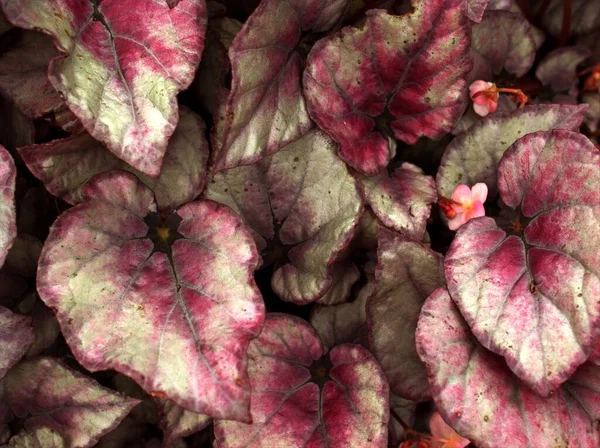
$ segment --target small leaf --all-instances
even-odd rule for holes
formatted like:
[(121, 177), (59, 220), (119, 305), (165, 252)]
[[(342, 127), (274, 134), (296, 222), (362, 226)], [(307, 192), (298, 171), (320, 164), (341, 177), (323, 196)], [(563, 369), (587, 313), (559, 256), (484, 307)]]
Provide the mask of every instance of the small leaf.
[(425, 175), (419, 167), (405, 162), (390, 175), (384, 173), (374, 177), (359, 175), (357, 177), (363, 198), (384, 225), (402, 234), (417, 240), (421, 240), (425, 232), (426, 222), (430, 215), (432, 203), (436, 201), (437, 197), (434, 179), (430, 176)]
[(29, 430), (39, 427), (48, 427), (59, 433), (65, 440), (65, 445), (74, 448), (92, 447), (101, 436), (109, 432), (138, 404), (139, 400), (128, 398), (101, 386), (90, 378), (69, 368), (56, 359), (43, 357), (22, 362), (10, 371), (5, 378), (5, 398), (13, 413), (20, 418), (26, 418), (25, 427)]
[(339, 154), (349, 165), (364, 174), (377, 175), (395, 154), (395, 138), (413, 145), (422, 135), (437, 140), (450, 130), (462, 112), (466, 99), (466, 76), (472, 66), (470, 47), (470, 23), (465, 16), (465, 0), (414, 0), (414, 12), (401, 16), (390, 15), (380, 10), (370, 10), (363, 28), (346, 27), (339, 32), (318, 41), (309, 54), (304, 75), (304, 89), (310, 115), (316, 123), (340, 144)]
[(17, 234), (16, 220), (15, 197), (16, 169), (13, 159), (6, 149), (0, 145), (0, 268), (3, 265), (10, 249), (12, 246)]
[(505, 357), (508, 367), (531, 388), (544, 397), (563, 383), (590, 354), (600, 333), (600, 256), (597, 249), (600, 245), (600, 227), (598, 220), (600, 209), (600, 153), (582, 134), (562, 130), (532, 133), (515, 142), (504, 155), (498, 169), (498, 188), (503, 202), (520, 214), (513, 223), (514, 230), (507, 234), (490, 218), (480, 218), (469, 221), (458, 232), (445, 258), (445, 272), (449, 292), (475, 335), (483, 346)]
[(192, 412), (185, 409), (177, 405), (173, 402), (169, 400), (155, 399), (159, 412), (160, 421), (159, 424), (164, 434), (164, 443), (167, 445), (182, 437), (186, 437), (203, 429), (209, 425), (212, 421), (209, 416)]
[(472, 42), (474, 54), (474, 67), (469, 76), (470, 81), (481, 79), (487, 81), (491, 81), (504, 70), (518, 77), (525, 75), (534, 63), (536, 52), (536, 43), (529, 23), (522, 14), (506, 11), (487, 11), (481, 22), (473, 26)]
[(387, 447), (387, 428), (389, 416), (389, 391), (385, 377), (380, 367), (369, 352), (361, 346), (347, 344), (336, 346), (325, 356), (319, 336), (308, 323), (296, 317), (282, 314), (270, 314), (267, 319), (261, 335), (249, 345), (249, 373), (252, 386), (252, 425), (222, 420), (215, 422), (215, 446), (220, 448), (297, 447), (328, 446), (332, 448), (351, 447)]
[(474, 124), (468, 131), (456, 137), (447, 147), (437, 174), (436, 182), (439, 195), (450, 197), (457, 185), (462, 184), (473, 185), (479, 182), (486, 183), (490, 192), (489, 197), (493, 198), (497, 194), (496, 179), (496, 173), (499, 162), (507, 148), (521, 137), (532, 132), (558, 129), (577, 130), (582, 122), (587, 106), (583, 105), (576, 106), (558, 105), (527, 106), (521, 110), (506, 114), (495, 114), (487, 117)]
[(299, 304), (305, 304), (321, 298), (332, 284), (331, 266), (339, 253), (350, 241), (363, 210), (356, 183), (344, 164), (335, 154), (335, 145), (325, 134), (317, 130), (311, 130), (300, 139), (282, 149), (273, 156), (254, 165), (227, 170), (216, 174), (208, 184), (203, 197), (225, 204), (235, 210), (253, 230), (257, 245), (263, 251), (266, 265), (275, 262), (275, 270), (271, 282), (274, 291), (281, 299)]
[(206, 6), (204, 0), (182, 0), (172, 9), (163, 1), (129, 0), (126, 5), (118, 0), (105, 0), (98, 4), (86, 1), (74, 3), (66, 0), (0, 0), (5, 14), (14, 25), (24, 28), (41, 30), (53, 36), (59, 49), (64, 55), (49, 62), (48, 78), (93, 137), (103, 142), (118, 157), (140, 171), (152, 177), (158, 177), (169, 138), (174, 131), (178, 120), (176, 94), (191, 84), (202, 53), (206, 23)]
[(474, 445), (482, 448), (524, 446), (538, 447), (551, 446), (572, 446), (594, 448), (600, 445), (600, 434), (597, 429), (597, 420), (600, 416), (600, 371), (596, 366), (586, 371), (588, 364), (584, 364), (573, 377), (573, 383), (569, 382), (554, 391), (553, 396), (546, 398), (540, 397), (519, 380), (506, 366), (502, 358), (491, 353), (477, 342), (445, 289), (439, 288), (425, 302), (417, 328), (417, 351), (427, 366), (433, 397), (443, 418), (461, 435), (471, 440)]
[(179, 206), (196, 198), (203, 189), (206, 176), (206, 169), (209, 153), (208, 143), (205, 137), (205, 124), (199, 116), (185, 107), (181, 107), (179, 123), (171, 139), (163, 162), (161, 174), (158, 178), (149, 178), (120, 160), (111, 153), (99, 142), (86, 133), (46, 143), (19, 148), (19, 152), (30, 171), (43, 182), (49, 192), (71, 204), (79, 203), (83, 200), (82, 191), (87, 181), (97, 174), (115, 169), (124, 169), (132, 172), (154, 191), (160, 212), (168, 213)]
[(301, 39), (311, 32), (324, 32), (336, 23), (346, 8), (348, 0), (295, 0), (291, 1), (263, 0), (234, 39), (229, 51), (232, 70), (231, 90), (224, 113), (225, 119), (222, 144), (215, 156), (215, 166), (217, 171), (253, 163), (272, 154), (299, 138), (312, 128), (301, 90), (301, 74), (302, 58), (299, 52), (303, 44)]
[(35, 339), (31, 321), (29, 317), (17, 314), (4, 307), (0, 306), (0, 379), (4, 377), (11, 367), (15, 365), (25, 354)]
[(156, 205), (151, 191), (132, 174), (122, 171), (113, 171), (95, 176), (83, 190), (83, 202), (60, 215), (53, 225), (40, 258), (36, 289), (43, 301), (55, 311), (67, 342), (78, 361), (90, 371), (113, 369), (128, 375), (149, 393), (162, 394), (186, 409), (223, 418), (248, 420), (249, 394), (245, 374), (247, 344), (260, 330), (264, 316), (264, 307), (253, 277), (258, 259), (254, 243), (239, 218), (228, 208), (210, 201), (198, 201), (185, 204), (163, 220), (156, 212)]
[(442, 265), (442, 256), (423, 245), (380, 226), (378, 234), (377, 265), (375, 276), (375, 293), (367, 302), (367, 310), (370, 348), (382, 366), (389, 380), (392, 392), (401, 397), (416, 401), (428, 400), (431, 396), (424, 366), (416, 353), (415, 344), (415, 332), (416, 324), (423, 302), (433, 290), (444, 284)]
[(310, 322), (317, 332), (323, 342), (325, 350), (328, 351), (334, 346), (346, 343), (359, 344), (368, 348), (367, 321), (366, 312), (366, 302), (373, 292), (375, 285), (371, 278), (360, 291), (352, 302), (329, 306), (318, 305), (313, 308), (310, 318)]
[(543, 85), (549, 85), (554, 92), (561, 92), (566, 91), (578, 84), (577, 67), (591, 55), (591, 51), (584, 47), (572, 46), (566, 47), (558, 48), (547, 54), (539, 63), (536, 70), (536, 77), (541, 81)]

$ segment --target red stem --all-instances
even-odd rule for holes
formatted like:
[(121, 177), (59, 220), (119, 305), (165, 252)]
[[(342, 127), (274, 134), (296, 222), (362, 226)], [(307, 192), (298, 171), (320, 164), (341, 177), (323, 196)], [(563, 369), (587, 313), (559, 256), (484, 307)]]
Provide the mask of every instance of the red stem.
[(558, 40), (558, 48), (566, 45), (569, 37), (571, 24), (571, 17), (572, 13), (571, 4), (571, 0), (563, 0), (563, 8), (562, 25), (560, 34)]

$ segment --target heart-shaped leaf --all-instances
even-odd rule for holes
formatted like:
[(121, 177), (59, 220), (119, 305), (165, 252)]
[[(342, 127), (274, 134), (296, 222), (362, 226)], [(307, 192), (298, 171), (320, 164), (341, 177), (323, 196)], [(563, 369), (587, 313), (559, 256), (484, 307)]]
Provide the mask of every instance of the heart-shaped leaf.
[(426, 222), (430, 215), (432, 203), (437, 200), (437, 196), (434, 179), (430, 176), (425, 175), (419, 167), (405, 162), (390, 175), (383, 173), (375, 177), (357, 175), (361, 192), (366, 204), (370, 206), (375, 214), (383, 224), (400, 233), (417, 240), (422, 240), (425, 230)]
[(47, 74), (49, 62), (60, 54), (56, 49), (51, 38), (47, 35), (31, 31), (24, 31), (17, 44), (0, 55), (0, 91), (14, 102), (21, 111), (30, 118), (37, 118), (58, 109), (63, 105), (63, 101), (56, 90), (49, 81)]
[(335, 144), (319, 130), (311, 130), (302, 138), (280, 150), (274, 155), (254, 165), (227, 170), (216, 174), (207, 185), (204, 196), (228, 206), (241, 215), (248, 226), (252, 228), (259, 248), (264, 250), (265, 264), (276, 263), (271, 283), (274, 290), (282, 299), (300, 304), (304, 304), (317, 300), (327, 291), (333, 281), (330, 267), (340, 250), (349, 243), (362, 212), (362, 202), (355, 182), (344, 164), (335, 154)]
[(369, 333), (369, 346), (382, 366), (390, 383), (390, 388), (394, 394), (416, 401), (424, 401), (431, 397), (424, 365), (417, 355), (415, 345), (415, 329), (422, 305), (429, 294), (444, 283), (442, 264), (442, 256), (419, 243), (408, 239), (381, 226), (378, 233), (377, 266), (375, 276), (375, 294), (371, 296), (367, 302), (367, 318)]
[(154, 191), (159, 210), (165, 214), (179, 206), (196, 198), (203, 189), (206, 176), (206, 167), (209, 155), (208, 143), (205, 137), (205, 125), (201, 117), (185, 107), (181, 107), (179, 122), (166, 151), (160, 176), (156, 178), (151, 178), (132, 168), (107, 150), (101, 143), (86, 133), (72, 136), (64, 139), (54, 140), (48, 143), (19, 148), (19, 152), (30, 171), (43, 182), (48, 191), (71, 204), (79, 203), (83, 200), (82, 190), (87, 181), (97, 174), (115, 169), (124, 169), (134, 173)]
[(339, 155), (351, 166), (364, 174), (373, 175), (379, 173), (395, 153), (394, 137), (411, 144), (422, 136), (438, 139), (448, 132), (461, 113), (466, 99), (466, 76), (472, 67), (470, 23), (466, 16), (465, 0), (413, 0), (414, 12), (401, 16), (390, 15), (380, 10), (369, 11), (363, 28), (346, 27), (337, 34), (320, 39), (310, 52), (304, 76), (304, 90), (311, 117), (340, 144)]
[(472, 219), (458, 231), (445, 259), (445, 273), (449, 291), (475, 335), (485, 347), (505, 357), (509, 367), (536, 392), (545, 396), (563, 383), (590, 354), (600, 333), (600, 224), (600, 154), (584, 135), (568, 131), (557, 130), (530, 134), (517, 141), (505, 154), (498, 168), (498, 189), (505, 204), (516, 211), (517, 215), (508, 234), (490, 218)]
[(506, 114), (492, 114), (474, 124), (469, 130), (455, 138), (447, 147), (437, 174), (436, 182), (439, 194), (450, 198), (457, 185), (462, 184), (473, 185), (479, 182), (487, 183), (491, 198), (497, 193), (496, 176), (498, 164), (507, 148), (519, 138), (527, 134), (538, 131), (547, 131), (555, 129), (577, 130), (582, 122), (587, 106), (583, 105), (576, 106), (562, 105), (534, 105)]
[(192, 412), (185, 409), (177, 405), (173, 402), (169, 400), (156, 399), (160, 419), (159, 424), (164, 434), (164, 443), (167, 445), (180, 438), (188, 436), (201, 430), (208, 426), (212, 421), (209, 416)]
[(375, 284), (371, 278), (360, 291), (352, 302), (329, 306), (318, 305), (313, 308), (310, 318), (310, 322), (319, 335), (323, 343), (325, 350), (328, 351), (334, 346), (346, 343), (359, 344), (368, 348), (367, 321), (366, 312), (366, 302), (373, 292)]
[(22, 358), (33, 343), (35, 338), (30, 317), (16, 314), (4, 307), (0, 306), (0, 379), (4, 377), (7, 372), (13, 366)]
[(4, 263), (9, 251), (12, 246), (17, 234), (16, 219), (15, 196), (16, 168), (12, 157), (4, 147), (0, 144), (0, 268)]
[(57, 0), (0, 0), (5, 14), (14, 25), (24, 28), (41, 30), (53, 36), (59, 49), (66, 54), (51, 61), (48, 71), (50, 81), (93, 137), (103, 142), (115, 155), (143, 173), (153, 177), (158, 177), (169, 138), (174, 131), (178, 120), (176, 94), (191, 84), (202, 53), (206, 23), (206, 6), (204, 0), (181, 0), (171, 7), (164, 1), (131, 0), (125, 3), (118, 0), (105, 0), (101, 2)]
[(502, 358), (488, 351), (477, 342), (445, 289), (440, 288), (433, 293), (424, 304), (417, 328), (417, 349), (426, 366), (430, 379), (433, 397), (443, 418), (461, 435), (472, 441), (475, 446), (483, 448), (502, 447), (567, 447), (594, 448), (600, 445), (600, 434), (597, 428), (597, 421), (600, 416), (600, 369), (596, 366), (583, 365), (569, 382), (557, 389), (551, 397), (546, 398), (540, 397), (519, 380), (506, 366)]
[(40, 258), (37, 282), (37, 289), (43, 301), (55, 311), (66, 340), (79, 362), (90, 371), (113, 369), (128, 375), (148, 392), (161, 395), (190, 410), (224, 418), (248, 420), (249, 392), (246, 379), (246, 349), (249, 342), (260, 330), (264, 316), (264, 307), (253, 278), (258, 259), (254, 242), (241, 221), (230, 209), (210, 201), (190, 202), (163, 220), (157, 213), (153, 193), (132, 174), (124, 171), (113, 171), (95, 176), (83, 189), (83, 203), (61, 214), (52, 227)]
[(303, 45), (302, 38), (308, 35), (326, 31), (338, 21), (348, 4), (348, 0), (295, 0), (291, 1), (263, 0), (236, 36), (229, 50), (232, 72), (231, 90), (224, 113), (225, 119), (222, 146), (217, 150), (215, 167), (219, 170), (250, 164), (270, 155), (305, 134), (312, 126), (302, 94), (300, 77), (303, 61), (299, 51)]
[(591, 55), (591, 51), (584, 47), (572, 46), (559, 48), (554, 50), (545, 56), (539, 63), (536, 70), (536, 77), (541, 81), (543, 85), (549, 85), (554, 92), (561, 92), (566, 91), (578, 84), (577, 67)]
[(215, 446), (221, 448), (295, 447), (302, 448), (326, 446), (333, 448), (344, 447), (387, 447), (387, 428), (389, 416), (389, 391), (386, 378), (380, 367), (370, 353), (362, 346), (346, 344), (334, 347), (328, 354), (324, 354), (323, 346), (315, 330), (305, 321), (293, 316), (272, 313), (267, 318), (261, 335), (251, 343), (249, 349), (249, 374), (252, 387), (251, 411), (253, 424), (247, 424), (223, 420), (215, 422)]
[(101, 386), (90, 378), (69, 368), (55, 358), (37, 358), (20, 363), (8, 373), (4, 380), (5, 394), (4, 398), (15, 415), (20, 418), (26, 418), (25, 427), (30, 430), (40, 426), (51, 428), (65, 438), (66, 445), (72, 448), (92, 447), (101, 436), (109, 432), (138, 404), (139, 400), (126, 397)]
[(522, 14), (500, 10), (486, 12), (481, 23), (473, 25), (472, 34), (472, 43), (474, 55), (474, 67), (469, 76), (470, 81), (480, 79), (491, 81), (504, 70), (518, 77), (522, 76), (528, 72), (534, 62), (537, 46), (531, 30), (531, 26)]

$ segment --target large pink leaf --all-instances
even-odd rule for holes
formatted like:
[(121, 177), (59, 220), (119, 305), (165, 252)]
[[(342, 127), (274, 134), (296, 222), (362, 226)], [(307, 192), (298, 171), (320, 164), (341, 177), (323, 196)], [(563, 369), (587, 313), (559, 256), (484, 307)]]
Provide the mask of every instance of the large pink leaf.
[(63, 101), (48, 79), (47, 72), (50, 61), (59, 55), (50, 36), (31, 31), (25, 31), (16, 45), (12, 46), (0, 56), (0, 91), (14, 102), (24, 114), (31, 118), (37, 118), (57, 109), (62, 105)]
[(273, 314), (268, 316), (261, 334), (249, 347), (249, 372), (252, 389), (251, 411), (252, 415), (252, 425), (223, 420), (215, 422), (215, 447), (222, 448), (295, 447), (300, 448), (387, 447), (387, 428), (389, 416), (389, 391), (386, 379), (380, 367), (369, 352), (361, 346), (347, 344), (334, 347), (328, 354), (324, 353), (322, 344), (316, 332), (307, 322), (289, 315)]
[(496, 194), (496, 173), (499, 162), (507, 148), (519, 138), (532, 132), (558, 129), (577, 130), (583, 120), (587, 106), (583, 105), (574, 106), (564, 105), (538, 105), (527, 106), (523, 109), (510, 113), (498, 114), (491, 114), (473, 125), (469, 130), (455, 138), (447, 147), (441, 162), (437, 175), (436, 182), (439, 194), (450, 198), (457, 185), (462, 184), (473, 185), (479, 182), (483, 182), (487, 184), (491, 197)]
[(92, 136), (105, 143), (112, 152), (138, 170), (152, 177), (158, 176), (169, 138), (174, 131), (178, 120), (176, 94), (191, 84), (202, 53), (206, 23), (206, 6), (204, 0), (181, 0), (171, 8), (166, 1), (131, 0), (125, 3), (118, 0), (104, 0), (98, 6), (90, 1), (54, 0), (0, 0), (6, 16), (14, 25), (29, 29), (41, 30), (53, 36), (58, 47), (65, 55), (52, 60), (49, 67), (49, 79)]
[(334, 143), (324, 134), (317, 130), (311, 130), (302, 138), (280, 150), (274, 155), (254, 165), (227, 170), (216, 174), (207, 185), (204, 196), (228, 206), (242, 216), (247, 225), (253, 229), (257, 245), (263, 252), (266, 265), (275, 261), (275, 269), (272, 279), (273, 289), (282, 299), (300, 304), (315, 301), (327, 291), (332, 282), (331, 265), (342, 248), (349, 243), (362, 212), (362, 202), (355, 182), (342, 161), (336, 156)]
[(325, 32), (338, 21), (348, 4), (348, 0), (263, 0), (236, 36), (229, 50), (229, 56), (232, 66), (232, 77), (231, 90), (224, 114), (225, 120), (222, 144), (216, 155), (216, 169), (221, 170), (255, 162), (299, 138), (312, 127), (302, 94), (301, 79), (302, 57), (299, 52), (302, 46), (301, 39), (309, 33)]
[(320, 40), (310, 52), (304, 76), (304, 89), (311, 117), (340, 144), (339, 154), (351, 166), (364, 174), (371, 175), (379, 173), (395, 153), (394, 137), (412, 144), (421, 136), (438, 139), (448, 132), (461, 113), (466, 99), (466, 75), (472, 67), (470, 47), (470, 21), (465, 17), (465, 0), (413, 0), (414, 12), (403, 16), (394, 16), (380, 10), (369, 11), (363, 28), (346, 27), (336, 34)]
[(64, 139), (54, 140), (48, 143), (19, 148), (19, 152), (30, 171), (43, 182), (48, 191), (71, 204), (76, 204), (82, 201), (82, 190), (87, 181), (95, 175), (113, 169), (124, 169), (134, 173), (153, 190), (157, 200), (158, 207), (161, 212), (169, 212), (181, 205), (197, 197), (203, 189), (206, 176), (206, 167), (209, 155), (208, 143), (205, 137), (205, 125), (201, 118), (189, 109), (181, 107), (180, 119), (176, 129), (170, 140), (164, 159), (160, 176), (156, 178), (151, 178), (134, 169), (108, 151), (101, 143), (86, 133), (72, 136)]
[(577, 67), (591, 55), (591, 51), (585, 47), (571, 46), (555, 49), (544, 57), (537, 66), (536, 73), (536, 77), (541, 81), (543, 85), (549, 85), (554, 92), (560, 92), (567, 91), (578, 84), (579, 80)]
[(209, 416), (192, 412), (185, 409), (177, 405), (173, 402), (169, 400), (156, 399), (156, 403), (158, 410), (160, 419), (159, 424), (164, 434), (164, 440), (165, 446), (180, 438), (188, 436), (201, 430), (208, 426), (212, 421)]
[(472, 41), (474, 56), (474, 67), (469, 76), (470, 81), (481, 79), (492, 82), (503, 70), (518, 77), (525, 75), (531, 67), (535, 59), (536, 49), (536, 42), (529, 23), (522, 14), (506, 11), (487, 11), (480, 24), (474, 24), (472, 32)]
[(600, 416), (600, 368), (584, 364), (573, 377), (573, 382), (569, 381), (559, 388), (548, 398), (540, 397), (514, 376), (501, 358), (488, 351), (473, 338), (468, 326), (445, 289), (439, 288), (425, 302), (417, 328), (417, 349), (426, 366), (430, 377), (432, 394), (443, 418), (461, 435), (469, 439), (478, 447), (485, 448), (502, 447), (565, 447), (594, 448), (600, 446), (600, 434), (597, 428), (597, 421)]
[(425, 367), (417, 355), (415, 345), (415, 329), (422, 305), (431, 292), (444, 284), (442, 261), (442, 256), (419, 243), (408, 239), (396, 233), (379, 227), (375, 294), (371, 296), (367, 302), (367, 313), (370, 348), (382, 366), (390, 383), (390, 388), (394, 394), (416, 401), (423, 401), (431, 398)]
[(424, 234), (427, 220), (430, 216), (432, 203), (437, 200), (437, 196), (434, 179), (430, 176), (424, 174), (420, 168), (409, 163), (404, 163), (390, 175), (383, 173), (375, 177), (357, 175), (363, 198), (382, 223), (396, 231), (417, 240), (421, 240)]
[(459, 230), (446, 256), (445, 271), (449, 291), (476, 336), (485, 347), (505, 357), (509, 367), (539, 394), (547, 395), (565, 381), (590, 354), (600, 333), (600, 226), (598, 220), (600, 213), (600, 154), (584, 135), (568, 131), (556, 130), (530, 134), (517, 141), (505, 154), (498, 168), (498, 186), (503, 203), (522, 214), (513, 223), (514, 232), (508, 234), (499, 228), (492, 218), (481, 218), (470, 221)]
[(0, 144), (0, 268), (4, 263), (8, 253), (12, 246), (17, 233), (16, 222), (15, 195), (16, 169), (13, 159), (6, 149)]
[(20, 418), (27, 418), (25, 424), (27, 430), (42, 426), (51, 428), (65, 438), (66, 445), (72, 448), (90, 447), (97, 443), (98, 438), (114, 429), (125, 416), (138, 404), (139, 400), (126, 397), (101, 386), (90, 378), (69, 368), (55, 358), (38, 358), (20, 363), (8, 373), (4, 381), (5, 399), (14, 414)]
[(152, 192), (132, 174), (122, 171), (112, 171), (94, 177), (83, 190), (83, 202), (62, 214), (53, 225), (40, 257), (37, 288), (42, 300), (55, 311), (65, 338), (79, 362), (90, 371), (114, 369), (130, 376), (147, 391), (168, 398), (187, 409), (220, 417), (245, 420), (249, 418), (249, 391), (246, 378), (246, 349), (250, 340), (259, 333), (264, 316), (264, 307), (253, 278), (258, 259), (254, 242), (237, 215), (227, 208), (211, 201), (189, 202), (163, 220), (156, 213), (156, 205)]
[(35, 339), (31, 321), (29, 317), (13, 313), (7, 308), (0, 306), (0, 379), (4, 377), (8, 370), (18, 362), (22, 358), (33, 343)]

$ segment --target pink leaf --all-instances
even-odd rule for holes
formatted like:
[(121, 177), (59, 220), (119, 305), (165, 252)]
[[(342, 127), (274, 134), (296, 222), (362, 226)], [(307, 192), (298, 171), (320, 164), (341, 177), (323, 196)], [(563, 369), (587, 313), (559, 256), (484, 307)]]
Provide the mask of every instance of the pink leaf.
[(97, 443), (100, 437), (114, 429), (125, 416), (138, 404), (139, 400), (126, 397), (103, 387), (90, 378), (69, 368), (56, 359), (43, 357), (23, 362), (11, 370), (5, 378), (5, 399), (14, 414), (20, 418), (26, 418), (25, 427), (30, 430), (40, 427), (47, 427), (55, 431), (65, 438), (67, 446), (75, 448), (91, 447)]
[(246, 421), (249, 417), (249, 391), (246, 378), (246, 351), (249, 341), (259, 333), (264, 316), (264, 307), (253, 278), (258, 259), (254, 242), (239, 218), (228, 208), (210, 201), (198, 201), (185, 204), (163, 220), (156, 212), (156, 205), (152, 192), (132, 174), (119, 170), (95, 176), (83, 189), (83, 203), (61, 214), (53, 225), (41, 255), (36, 287), (43, 301), (55, 311), (66, 340), (79, 362), (90, 371), (113, 369), (130, 376), (149, 393), (160, 394), (191, 411)]
[(347, 344), (337, 346), (325, 355), (320, 339), (314, 330), (307, 322), (292, 316), (280, 314), (272, 314), (267, 317), (262, 333), (249, 347), (249, 372), (252, 388), (251, 411), (253, 424), (246, 424), (223, 420), (215, 422), (215, 446), (221, 448), (296, 447), (301, 448), (328, 446), (332, 448), (353, 447), (387, 447), (387, 427), (389, 416), (389, 390), (385, 376), (377, 363), (367, 350), (360, 346)]
[(29, 317), (13, 313), (7, 308), (0, 306), (0, 379), (2, 379), (12, 366), (13, 366), (22, 358), (33, 343), (35, 339), (32, 326), (32, 322)]
[(310, 33), (325, 32), (335, 24), (345, 10), (349, 0), (294, 0), (290, 1), (264, 0), (252, 14), (234, 39), (229, 52), (232, 68), (231, 90), (224, 113), (225, 119), (222, 144), (216, 155), (216, 171), (250, 164), (270, 155), (301, 137), (313, 126), (307, 112), (301, 89), (301, 76), (302, 58), (299, 51), (303, 45), (301, 39)]
[(12, 246), (17, 234), (16, 221), (15, 196), (16, 168), (13, 160), (11, 156), (1, 144), (0, 147), (0, 268), (4, 263), (9, 251)]
[(467, 324), (445, 289), (439, 288), (425, 302), (417, 328), (417, 348), (419, 355), (426, 365), (430, 380), (433, 397), (443, 418), (461, 435), (471, 440), (475, 446), (483, 448), (504, 447), (518, 447), (570, 446), (584, 448), (594, 448), (600, 445), (600, 434), (597, 429), (597, 421), (600, 416), (600, 371), (597, 365), (584, 364), (569, 382), (560, 387), (548, 398), (539, 396), (518, 379), (506, 366), (503, 359), (485, 349), (472, 335)]
[(118, 157), (140, 171), (152, 177), (158, 177), (169, 138), (174, 131), (178, 120), (176, 96), (178, 92), (188, 87), (200, 62), (206, 26), (206, 6), (204, 0), (182, 0), (171, 9), (164, 1), (129, 0), (126, 4), (118, 0), (105, 0), (97, 6), (91, 1), (47, 0), (0, 0), (7, 17), (14, 25), (28, 29), (39, 29), (53, 36), (58, 48), (65, 54), (51, 61), (48, 74), (50, 81), (65, 99), (69, 107), (80, 119), (92, 136), (101, 141)]
[(462, 111), (466, 99), (465, 78), (472, 65), (470, 49), (470, 21), (465, 17), (465, 0), (413, 1), (414, 12), (403, 16), (394, 16), (377, 9), (367, 12), (367, 20), (362, 28), (346, 27), (336, 34), (322, 39), (310, 51), (304, 76), (304, 88), (311, 117), (340, 144), (339, 155), (351, 166), (364, 174), (373, 175), (379, 173), (395, 153), (394, 137), (413, 145), (422, 135), (437, 140), (450, 130)]
[(505, 357), (509, 367), (537, 393), (546, 396), (563, 383), (590, 354), (600, 333), (600, 256), (597, 250), (600, 245), (600, 228), (597, 217), (600, 212), (600, 154), (584, 135), (568, 131), (556, 130), (530, 134), (515, 142), (504, 155), (498, 169), (498, 186), (503, 203), (522, 214), (512, 223), (515, 231), (508, 234), (499, 228), (491, 218), (481, 218), (470, 221), (459, 230), (446, 256), (445, 271), (449, 291), (476, 336), (485, 347)]
[(393, 393), (402, 397), (417, 401), (424, 401), (430, 399), (430, 393), (424, 366), (417, 355), (415, 347), (415, 335), (416, 323), (424, 300), (435, 289), (444, 284), (441, 255), (418, 243), (380, 226), (378, 239), (376, 281), (376, 292), (367, 300), (367, 309), (369, 336), (369, 344), (374, 354), (381, 364), (390, 382), (390, 387)]

